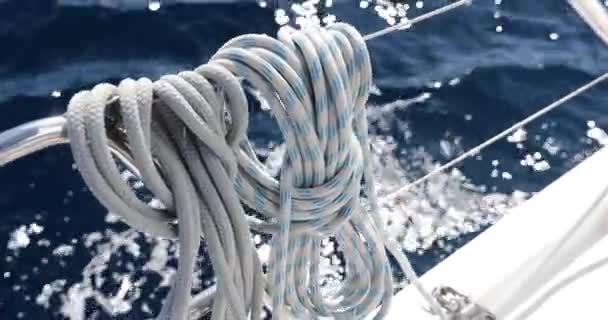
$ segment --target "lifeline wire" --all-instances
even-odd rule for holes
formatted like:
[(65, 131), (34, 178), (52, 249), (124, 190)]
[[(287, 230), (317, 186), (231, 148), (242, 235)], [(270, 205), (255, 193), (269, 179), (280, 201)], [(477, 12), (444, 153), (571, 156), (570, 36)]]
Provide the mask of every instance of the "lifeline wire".
[(476, 155), (484, 149), (502, 139), (554, 109), (555, 109), (577, 96), (581, 94), (607, 79), (608, 79), (608, 73), (605, 73), (600, 76), (587, 83), (548, 105), (538, 111), (518, 122), (482, 143), (470, 149), (461, 155), (453, 159), (422, 177), (390, 193), (383, 196), (380, 200), (384, 202), (388, 202), (395, 199), (401, 194), (443, 172), (461, 163), (468, 158)]
[[(352, 26), (340, 22), (327, 28), (312, 28), (301, 31), (283, 27), (276, 39), (262, 35), (244, 35), (229, 41), (205, 64), (192, 71), (164, 77), (153, 83), (146, 79), (123, 81), (116, 87), (106, 83), (76, 94), (70, 102), (66, 116), (69, 137), (76, 163), (86, 183), (98, 199), (111, 211), (121, 215), (132, 227), (159, 237), (180, 239), (179, 265), (175, 280), (157, 319), (185, 319), (200, 308), (205, 296), (190, 297), (193, 269), (201, 238), (205, 236), (217, 282), (217, 292), (213, 302), (212, 319), (259, 319), (264, 289), (272, 295), (273, 319), (327, 316), (342, 319), (363, 318), (373, 313), (378, 320), (387, 313), (393, 294), (393, 280), (385, 246), (435, 310), (439, 311), (436, 303), (420, 285), (404, 253), (382, 233), (383, 226), (379, 215), (370, 158), (365, 107), (371, 83), (371, 65), (364, 39)], [(258, 92), (270, 106), (285, 140), (286, 150), (279, 179), (270, 175), (255, 153), (247, 138), (247, 97), (239, 79)], [(145, 185), (163, 204), (163, 208), (153, 208), (141, 201), (121, 178), (108, 149), (108, 139), (105, 134), (104, 110), (112, 96), (116, 96), (133, 159)], [(346, 277), (333, 292), (320, 292), (320, 259), (321, 239), (335, 236), (345, 259)], [(255, 230), (273, 234), (268, 278), (264, 287), (261, 268), (246, 223)], [(363, 178), (371, 212), (362, 207), (359, 195)], [(246, 216), (239, 200), (256, 210), (260, 217)]]
[(438, 8), (416, 17), (412, 19), (407, 19), (394, 25), (380, 30), (364, 36), (364, 38), (366, 41), (370, 40), (389, 34), (393, 32), (400, 31), (408, 28), (415, 24), (447, 12), (465, 5), (471, 5), (474, 0), (460, 0)]

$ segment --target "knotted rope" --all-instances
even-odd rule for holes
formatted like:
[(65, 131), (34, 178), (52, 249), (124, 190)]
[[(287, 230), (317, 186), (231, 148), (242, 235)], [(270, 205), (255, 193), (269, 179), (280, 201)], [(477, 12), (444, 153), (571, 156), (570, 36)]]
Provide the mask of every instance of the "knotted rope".
[[(153, 83), (146, 79), (123, 81), (117, 86), (102, 84), (74, 96), (67, 109), (68, 132), (76, 163), (85, 181), (96, 197), (111, 211), (121, 215), (132, 227), (155, 236), (178, 239), (180, 244), (179, 267), (171, 289), (158, 319), (185, 319), (199, 308), (205, 297), (191, 297), (192, 272), (202, 235), (206, 240), (217, 281), (217, 293), (213, 301), (212, 319), (259, 319), (264, 288), (272, 295), (273, 319), (327, 317), (347, 319), (362, 318), (375, 312), (375, 318), (382, 318), (388, 309), (393, 293), (392, 274), (384, 246), (389, 249), (409, 277), (416, 278), (403, 253), (382, 234), (382, 224), (378, 214), (370, 158), (365, 107), (371, 83), (371, 64), (364, 40), (353, 27), (340, 23), (326, 28), (314, 28), (298, 31), (286, 28), (280, 31), (277, 39), (262, 35), (244, 35), (229, 41), (208, 62), (194, 70), (164, 77)], [(268, 103), (284, 137), (286, 149), (278, 180), (258, 160), (246, 136), (248, 122), (247, 99), (242, 82), (259, 92)], [(145, 185), (164, 204), (161, 209), (142, 202), (122, 178), (110, 155), (103, 116), (109, 100), (117, 96), (121, 119), (134, 162)], [(322, 294), (320, 286), (320, 242), (330, 236), (334, 236), (345, 256), (346, 276), (337, 290)], [(265, 285), (260, 264), (247, 225), (252, 228), (272, 235), (269, 275)], [(246, 216), (239, 200), (258, 212), (260, 217)], [(364, 207), (359, 197), (363, 179), (369, 207)]]

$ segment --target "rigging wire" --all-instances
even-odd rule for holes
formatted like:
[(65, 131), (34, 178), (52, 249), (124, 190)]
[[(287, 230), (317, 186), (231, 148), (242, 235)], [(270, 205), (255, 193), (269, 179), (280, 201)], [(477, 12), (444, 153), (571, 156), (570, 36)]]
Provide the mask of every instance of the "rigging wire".
[(470, 149), (466, 152), (432, 171), (424, 176), (380, 198), (381, 201), (386, 202), (397, 199), (399, 195), (445, 171), (461, 163), (468, 158), (476, 155), (481, 151), (535, 120), (547, 113), (555, 109), (607, 79), (608, 79), (608, 73), (605, 73), (600, 76), (587, 83), (548, 105), (536, 112), (511, 126), (480, 144)]
[(366, 35), (362, 38), (366, 41), (375, 39), (394, 32), (408, 29), (415, 24), (448, 12), (452, 10), (463, 6), (472, 4), (473, 0), (461, 0), (454, 2), (416, 17), (412, 19), (406, 19), (396, 24), (374, 32)]

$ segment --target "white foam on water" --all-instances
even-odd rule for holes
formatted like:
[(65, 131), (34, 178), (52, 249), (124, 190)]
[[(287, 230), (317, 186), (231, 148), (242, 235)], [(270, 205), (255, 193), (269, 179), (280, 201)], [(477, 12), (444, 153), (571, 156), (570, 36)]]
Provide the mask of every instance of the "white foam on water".
[(7, 249), (15, 251), (17, 254), (19, 249), (27, 248), (31, 242), (30, 236), (39, 234), (45, 229), (36, 223), (32, 223), (29, 225), (22, 225), (13, 231), (7, 244)]
[(406, 16), (409, 9), (410, 9), (410, 5), (406, 3), (398, 3), (393, 1), (385, 0), (376, 0), (374, 8), (376, 15), (385, 20), (387, 24), (392, 25), (398, 23), (405, 22), (408, 20)]
[(608, 135), (605, 131), (598, 127), (592, 126), (587, 132), (587, 136), (592, 139), (600, 145), (604, 146), (608, 144)]
[(556, 141), (553, 137), (547, 137), (543, 144), (543, 149), (545, 149), (549, 154), (553, 155), (557, 155), (561, 149), (561, 147)]
[[(550, 170), (551, 166), (548, 160), (544, 159), (542, 154), (539, 152), (535, 152), (532, 154), (526, 154), (523, 159), (520, 160), (520, 165), (530, 167), (535, 171), (540, 172)], [(554, 154), (550, 152), (558, 152), (554, 149), (549, 149), (549, 154)]]
[(379, 116), (383, 116), (397, 111), (402, 111), (412, 106), (417, 104), (421, 104), (425, 102), (432, 97), (432, 94), (428, 92), (424, 92), (419, 95), (415, 97), (406, 99), (398, 99), (392, 102), (379, 106), (374, 106), (374, 108), (368, 112), (368, 120), (378, 120)]
[(69, 256), (73, 255), (74, 251), (74, 246), (65, 244), (57, 247), (52, 251), (52, 254), (58, 256)]
[(449, 79), (448, 85), (451, 86), (455, 86), (459, 84), (460, 84), (461, 80), (461, 79), (457, 77), (455, 78), (454, 78), (450, 80)]
[(148, 9), (151, 11), (158, 11), (161, 7), (161, 1), (159, 0), (149, 0), (148, 3)]
[[(71, 244), (60, 244), (50, 248), (51, 254), (61, 258), (73, 255), (79, 250), (87, 250), (91, 255), (91, 259), (82, 270), (80, 279), (56, 279), (44, 285), (35, 297), (35, 303), (40, 306), (71, 320), (87, 320), (87, 309), (93, 304), (99, 307), (96, 313), (102, 312), (113, 317), (128, 314), (137, 300), (141, 304), (147, 302), (156, 305), (162, 296), (157, 296), (159, 292), (169, 287), (172, 277), (175, 272), (176, 245), (172, 241), (149, 238), (142, 234), (131, 229), (119, 232), (113, 230), (108, 224), (108, 229), (85, 234), (79, 239), (72, 239)], [(42, 232), (44, 228), (38, 224), (22, 225), (14, 231), (8, 246), (16, 257), (18, 250), (38, 245), (41, 249), (51, 246), (50, 240), (42, 239), (33, 242), (31, 236)], [(140, 290), (142, 286), (149, 281), (155, 281), (152, 292)], [(117, 222), (114, 215), (109, 214), (105, 221)], [(151, 280), (150, 274), (157, 274), (160, 280)], [(49, 260), (44, 256), (41, 261), (43, 265), (48, 264)], [(137, 268), (134, 264), (144, 262), (142, 268)], [(195, 283), (195, 289), (200, 290), (200, 283)], [(3, 277), (8, 278), (12, 274), (5, 272)], [(52, 301), (60, 301), (60, 306), (54, 305)], [(141, 249), (142, 245), (146, 245), (146, 250)], [(59, 263), (65, 263), (60, 258)], [(21, 290), (17, 286), (14, 290)]]
[(36, 298), (36, 303), (41, 306), (47, 309), (50, 307), (50, 298), (56, 294), (64, 291), (64, 288), (67, 281), (64, 279), (58, 279), (44, 285), (40, 294)]
[[(398, 240), (406, 251), (419, 253), (437, 245), (448, 254), (453, 250), (452, 246), (446, 245), (446, 241), (460, 237), (465, 234), (478, 231), (484, 227), (493, 224), (505, 214), (508, 209), (526, 200), (530, 195), (517, 190), (510, 194), (496, 193), (487, 193), (487, 186), (474, 186), (457, 168), (436, 176), (428, 181), (399, 195), (395, 201), (381, 201), (382, 215), (389, 231), (390, 236)], [(382, 106), (368, 109), (369, 120), (383, 132), (390, 132), (385, 135), (380, 134), (370, 137), (374, 154), (374, 167), (377, 180), (376, 188), (380, 198), (433, 170), (439, 165), (423, 147), (397, 146), (394, 138), (391, 134), (396, 131), (407, 139), (412, 133), (408, 124), (394, 120), (394, 108)], [(448, 159), (462, 154), (463, 150), (460, 136), (438, 141), (440, 154)], [(507, 180), (514, 178), (511, 173), (497, 169), (500, 159), (494, 159), (491, 163), (495, 168), (495, 176)], [(526, 131), (521, 129), (511, 136), (511, 142), (522, 142), (526, 140)], [(423, 103), (433, 96), (428, 95), (422, 99), (418, 98), (409, 100), (408, 107), (414, 103)]]
[(13, 250), (21, 248), (26, 248), (30, 243), (30, 239), (26, 231), (25, 226), (22, 226), (16, 230), (11, 234), (11, 238), (8, 243), (7, 248), (11, 250)]
[(525, 129), (521, 128), (520, 128), (507, 137), (507, 141), (513, 143), (519, 143), (523, 142), (527, 140), (527, 132)]

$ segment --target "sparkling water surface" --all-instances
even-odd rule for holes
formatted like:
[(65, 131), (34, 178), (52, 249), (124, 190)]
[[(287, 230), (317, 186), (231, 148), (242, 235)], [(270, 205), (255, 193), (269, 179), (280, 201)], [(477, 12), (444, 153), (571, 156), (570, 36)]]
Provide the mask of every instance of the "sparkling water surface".
[[(367, 108), (379, 190), (383, 195), (435, 168), (593, 78), (608, 70), (608, 51), (564, 1), (478, 0), (475, 4), (368, 43), (373, 62), (375, 86)], [(61, 114), (73, 93), (104, 81), (116, 83), (124, 77), (151, 77), (193, 68), (207, 60), (225, 41), (248, 32), (275, 34), (280, 24), (305, 24), (311, 7), (291, 6), (291, 1), (216, 1), (202, 4), (196, 1), (74, 0), (0, 0), (0, 131), (37, 118)], [(148, 319), (158, 312), (175, 269), (178, 246), (174, 242), (149, 238), (127, 227), (97, 203), (78, 176), (68, 147), (56, 147), (23, 159), (0, 170), (0, 319)], [(607, 84), (602, 84), (455, 168), (404, 195), (400, 202), (383, 205), (382, 213), (392, 236), (402, 244), (419, 272), (423, 273), (507, 213), (507, 209), (525, 200), (608, 142)], [(322, 22), (346, 21), (367, 33), (446, 4), (448, 0), (407, 1), (397, 5), (382, 1), (335, 1), (318, 15)], [(274, 169), (280, 163), (281, 135), (268, 113), (261, 108), (253, 108), (249, 134), (260, 156)], [(332, 242), (326, 241), (323, 262), (328, 287), (344, 273), (343, 266)], [(203, 250), (198, 262), (196, 291), (213, 285), (212, 270)], [(261, 256), (269, 255), (265, 235), (255, 235)], [(137, 189), (142, 187), (129, 173), (124, 173)]]

